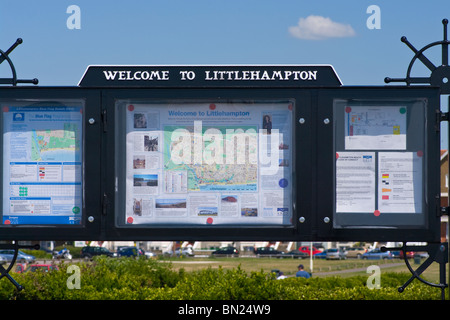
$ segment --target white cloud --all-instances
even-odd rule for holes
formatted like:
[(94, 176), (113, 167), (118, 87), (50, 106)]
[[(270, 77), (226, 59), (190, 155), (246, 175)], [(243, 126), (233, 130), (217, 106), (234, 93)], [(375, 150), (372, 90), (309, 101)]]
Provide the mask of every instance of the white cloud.
[(291, 35), (297, 38), (309, 40), (321, 40), (329, 38), (334, 38), (351, 37), (355, 35), (355, 32), (351, 26), (347, 24), (343, 24), (332, 21), (330, 18), (327, 18), (320, 16), (311, 15), (306, 18), (300, 18), (298, 24), (298, 25), (289, 27), (289, 31)]

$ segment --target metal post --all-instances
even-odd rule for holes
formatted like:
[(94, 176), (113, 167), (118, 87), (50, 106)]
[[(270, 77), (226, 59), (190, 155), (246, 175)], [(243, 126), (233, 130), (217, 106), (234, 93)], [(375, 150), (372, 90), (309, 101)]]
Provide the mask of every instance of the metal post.
[[(447, 283), (450, 288), (450, 215), (447, 212), (447, 235), (446, 233), (448, 260), (447, 264), (448, 266), (448, 279)], [(448, 160), (448, 168), (449, 169), (448, 174), (450, 179), (450, 126), (450, 122), (447, 122), (447, 135), (448, 139), (447, 143), (448, 155), (447, 154)], [(447, 199), (447, 206), (450, 206), (449, 194), (450, 192), (450, 187), (449, 187)], [(448, 101), (447, 112), (449, 112), (450, 106), (450, 94), (448, 97)], [(449, 290), (449, 301), (450, 299), (450, 289)], [(444, 294), (444, 300), (445, 298), (445, 292)], [(445, 279), (445, 276), (442, 277)], [(446, 36), (445, 34), (445, 38), (446, 40)], [(443, 269), (445, 270), (445, 266)]]

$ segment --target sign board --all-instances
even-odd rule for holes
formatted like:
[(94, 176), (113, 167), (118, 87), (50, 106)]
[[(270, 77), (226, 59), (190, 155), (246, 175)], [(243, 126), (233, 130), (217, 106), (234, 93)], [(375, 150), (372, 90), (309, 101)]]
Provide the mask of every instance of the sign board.
[(122, 224), (178, 224), (197, 225), (212, 224), (226, 225), (230, 224), (249, 225), (292, 225), (292, 149), (294, 141), (292, 134), (294, 105), (292, 101), (262, 101), (249, 104), (244, 102), (226, 102), (222, 103), (192, 102), (135, 103), (125, 100), (118, 100), (115, 105), (121, 119), (126, 119), (125, 132), (126, 137), (125, 156), (126, 169), (125, 214)]
[(262, 65), (238, 66), (221, 65), (217, 66), (89, 66), (79, 83), (79, 87), (201, 87), (289, 87), (338, 86), (342, 84), (333, 67), (329, 65)]
[(1, 205), (2, 211), (0, 228), (4, 239), (56, 240), (68, 235), (71, 240), (77, 237), (83, 238), (99, 232), (99, 221), (86, 224), (87, 213), (100, 209), (97, 200), (100, 190), (98, 189), (100, 178), (96, 157), (100, 157), (100, 150), (93, 144), (98, 144), (101, 138), (100, 133), (95, 127), (85, 127), (86, 118), (98, 113), (93, 106), (100, 104), (99, 95), (79, 88), (13, 88), (1, 88), (0, 100), (1, 110), (1, 133), (2, 164)]
[(83, 100), (78, 101), (65, 101), (64, 105), (50, 104), (41, 105), (37, 102), (16, 101), (3, 105), (3, 204), (2, 208), (3, 218), (3, 224), (81, 224), (82, 194), (82, 169), (83, 113), (84, 105)]
[(431, 87), (344, 87), (331, 66), (96, 66), (88, 68), (78, 87), (0, 88), (2, 139), (2, 216), (0, 228), (5, 240), (183, 240), (374, 241), (438, 241), (439, 237), (439, 123), (435, 113), (439, 108), (439, 90)]
[[(321, 109), (322, 117), (332, 119), (324, 132), (329, 143), (319, 146), (319, 154), (333, 154), (335, 158), (329, 162), (320, 162), (318, 166), (323, 166), (322, 174), (333, 178), (322, 186), (332, 192), (333, 198), (328, 198), (320, 204), (319, 210), (324, 213), (322, 219), (329, 219), (329, 223), (323, 226), (322, 231), (335, 238), (354, 236), (360, 236), (374, 241), (378, 238), (423, 238), (439, 232), (439, 219), (438, 215), (440, 190), (439, 151), (440, 147), (439, 123), (435, 116), (439, 106), (439, 100), (431, 88), (373, 88), (366, 87), (355, 91), (350, 88), (344, 88), (338, 93), (334, 90), (323, 92), (319, 105), (327, 105), (327, 110)], [(327, 179), (321, 175), (319, 179)]]

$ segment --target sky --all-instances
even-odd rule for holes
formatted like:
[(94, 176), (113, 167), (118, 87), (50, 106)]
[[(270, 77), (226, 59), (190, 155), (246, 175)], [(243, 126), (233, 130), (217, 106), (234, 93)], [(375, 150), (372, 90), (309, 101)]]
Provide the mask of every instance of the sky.
[[(409, 64), (414, 55), (413, 51), (399, 40), (404, 35), (417, 50), (430, 43), (443, 39), (443, 18), (450, 19), (450, 0), (415, 1), (395, 0), (322, 0), (314, 1), (292, 0), (132, 0), (125, 1), (88, 0), (48, 0), (32, 1), (2, 0), (0, 4), (0, 49), (5, 51), (20, 37), (24, 41), (10, 55), (20, 79), (38, 78), (40, 86), (76, 86), (88, 65), (186, 65), (307, 64), (329, 64), (333, 66), (344, 85), (385, 85), (384, 77), (404, 78)], [(440, 45), (426, 50), (425, 55), (437, 66), (441, 65)], [(412, 77), (429, 76), (430, 72), (422, 63), (416, 61), (411, 72)], [(5, 61), (0, 66), (0, 77), (10, 77), (11, 71)], [(442, 108), (446, 110), (449, 101), (445, 97)]]

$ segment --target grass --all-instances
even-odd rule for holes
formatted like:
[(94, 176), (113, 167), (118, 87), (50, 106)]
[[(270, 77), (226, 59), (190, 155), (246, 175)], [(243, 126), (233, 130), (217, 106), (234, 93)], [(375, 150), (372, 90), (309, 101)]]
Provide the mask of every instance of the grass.
[[(275, 269), (282, 271), (286, 276), (294, 276), (297, 270), (298, 264), (303, 264), (306, 271), (312, 271), (314, 277), (325, 277), (329, 276), (350, 277), (357, 275), (370, 275), (367, 271), (367, 267), (374, 265), (380, 266), (381, 272), (381, 278), (383, 272), (401, 272), (411, 274), (404, 261), (400, 259), (384, 260), (370, 260), (350, 259), (338, 261), (319, 259), (312, 261), (312, 266), (310, 259), (292, 259), (258, 258), (243, 257), (235, 258), (184, 258), (174, 258), (162, 260), (172, 263), (175, 270), (183, 269), (188, 272), (210, 267), (212, 269), (221, 267), (224, 269), (231, 269), (239, 267), (249, 273), (261, 271), (270, 272)], [(433, 283), (439, 283), (439, 264), (433, 263), (426, 271), (422, 273), (421, 278)], [(414, 264), (414, 260), (408, 260), (415, 271), (420, 265)]]

